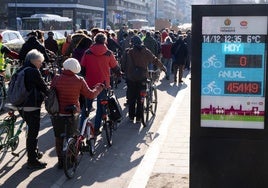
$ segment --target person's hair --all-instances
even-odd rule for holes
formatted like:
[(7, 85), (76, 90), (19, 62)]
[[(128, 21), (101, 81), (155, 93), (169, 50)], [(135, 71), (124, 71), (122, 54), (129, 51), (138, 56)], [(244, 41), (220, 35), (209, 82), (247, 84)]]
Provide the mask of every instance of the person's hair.
[(43, 63), (44, 59), (44, 55), (42, 53), (35, 49), (34, 49), (30, 51), (29, 51), (26, 56), (25, 58), (25, 62), (31, 62), (32, 60), (36, 60), (40, 59)]
[(92, 40), (88, 37), (84, 37), (84, 39), (83, 37), (77, 45), (76, 48), (82, 49), (86, 49), (90, 47), (92, 44)]
[(37, 39), (42, 39), (44, 36), (44, 32), (40, 30), (36, 30), (37, 35)]
[(107, 39), (106, 35), (102, 33), (98, 33), (94, 38), (95, 43), (98, 44), (106, 44), (104, 43), (108, 40)]

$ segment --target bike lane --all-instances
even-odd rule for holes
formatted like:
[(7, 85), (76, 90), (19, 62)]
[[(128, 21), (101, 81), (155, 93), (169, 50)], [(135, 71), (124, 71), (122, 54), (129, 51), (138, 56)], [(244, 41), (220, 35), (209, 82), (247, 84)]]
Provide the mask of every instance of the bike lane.
[[(47, 168), (41, 170), (33, 171), (26, 169), (26, 162), (27, 158), (25, 152), (25, 137), (23, 133), (21, 135), (20, 144), (17, 150), (20, 154), (19, 158), (11, 156), (9, 153), (5, 159), (0, 165), (0, 175), (1, 181), (0, 185), (4, 187), (90, 187), (127, 187), (131, 180), (136, 170), (143, 158), (147, 150), (155, 138), (158, 129), (174, 99), (180, 87), (164, 79), (164, 75), (163, 74), (158, 86), (158, 104), (157, 115), (152, 125), (144, 129), (141, 128), (141, 125), (129, 123), (127, 118), (125, 118), (118, 128), (114, 135), (113, 146), (110, 148), (106, 147), (104, 139), (99, 138), (97, 142), (96, 153), (95, 157), (90, 157), (88, 153), (85, 154), (80, 164), (74, 179), (68, 180), (65, 176), (62, 170), (57, 170), (57, 159), (54, 147), (54, 137), (52, 128), (49, 117), (46, 114), (44, 108), (42, 111), (43, 118), (41, 122), (41, 129), (39, 135), (39, 147), (41, 151), (45, 151), (43, 161), (48, 162)], [(125, 101), (125, 87), (122, 83), (116, 91), (117, 95), (122, 106)], [(123, 108), (125, 115), (127, 111), (127, 108)]]

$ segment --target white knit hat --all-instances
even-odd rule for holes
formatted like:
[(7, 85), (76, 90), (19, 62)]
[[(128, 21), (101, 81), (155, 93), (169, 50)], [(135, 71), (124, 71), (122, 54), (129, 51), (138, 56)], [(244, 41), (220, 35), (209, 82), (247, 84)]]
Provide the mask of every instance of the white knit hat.
[(65, 70), (69, 70), (76, 74), (80, 72), (81, 71), (81, 67), (79, 61), (74, 58), (68, 58), (68, 59), (64, 61), (63, 66), (63, 67)]

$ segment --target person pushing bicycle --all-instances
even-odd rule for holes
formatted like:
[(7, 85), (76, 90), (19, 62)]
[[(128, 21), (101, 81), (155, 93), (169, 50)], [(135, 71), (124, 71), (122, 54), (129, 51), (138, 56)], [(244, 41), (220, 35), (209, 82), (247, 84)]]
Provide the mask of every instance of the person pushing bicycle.
[[(140, 97), (140, 91), (146, 89), (146, 84), (145, 82), (148, 77), (148, 68), (149, 62), (151, 62), (165, 72), (166, 72), (166, 68), (152, 52), (144, 46), (142, 45), (142, 41), (139, 36), (135, 36), (131, 38), (131, 42), (132, 48), (126, 51), (127, 52), (123, 55), (122, 64), (122, 68), (126, 75), (128, 92), (127, 90), (127, 96), (129, 108), (129, 119), (132, 123), (136, 116), (136, 123), (142, 122), (141, 121), (142, 107)], [(140, 75), (135, 75), (134, 69), (139, 68), (144, 70), (138, 74)]]
[[(105, 86), (101, 83), (96, 84), (94, 88), (92, 89), (89, 88), (83, 77), (77, 75), (81, 70), (80, 64), (77, 60), (73, 58), (68, 58), (63, 64), (64, 70), (60, 76), (55, 76), (52, 81), (51, 86), (52, 87), (56, 88), (59, 104), (59, 115), (51, 117), (53, 127), (54, 131), (56, 152), (58, 157), (58, 168), (63, 168), (63, 156), (62, 152), (63, 148), (63, 139), (61, 135), (65, 133), (65, 127), (64, 123), (68, 123), (66, 132), (67, 136), (74, 134), (78, 127), (78, 118), (80, 110), (80, 106), (79, 99), (80, 94), (87, 98), (92, 99), (96, 98), (102, 91)], [(69, 112), (65, 111), (65, 108), (71, 105), (76, 105), (76, 110), (73, 115)]]

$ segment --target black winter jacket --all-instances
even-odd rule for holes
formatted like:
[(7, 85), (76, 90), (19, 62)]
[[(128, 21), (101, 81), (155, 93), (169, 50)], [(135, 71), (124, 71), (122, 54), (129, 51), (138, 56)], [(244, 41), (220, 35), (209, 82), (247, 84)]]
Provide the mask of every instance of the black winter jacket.
[(188, 51), (187, 46), (183, 40), (182, 39), (178, 39), (172, 46), (172, 47), (171, 51), (174, 58), (173, 61), (174, 64), (183, 65), (185, 65), (187, 57), (188, 57)]
[(50, 61), (49, 60), (49, 58), (46, 52), (45, 47), (41, 44), (40, 43), (37, 39), (36, 37), (30, 37), (23, 45), (21, 49), (19, 54), (19, 58), (21, 62), (24, 62), (26, 56), (28, 52), (32, 50), (32, 49), (36, 49), (43, 54), (46, 62)]

